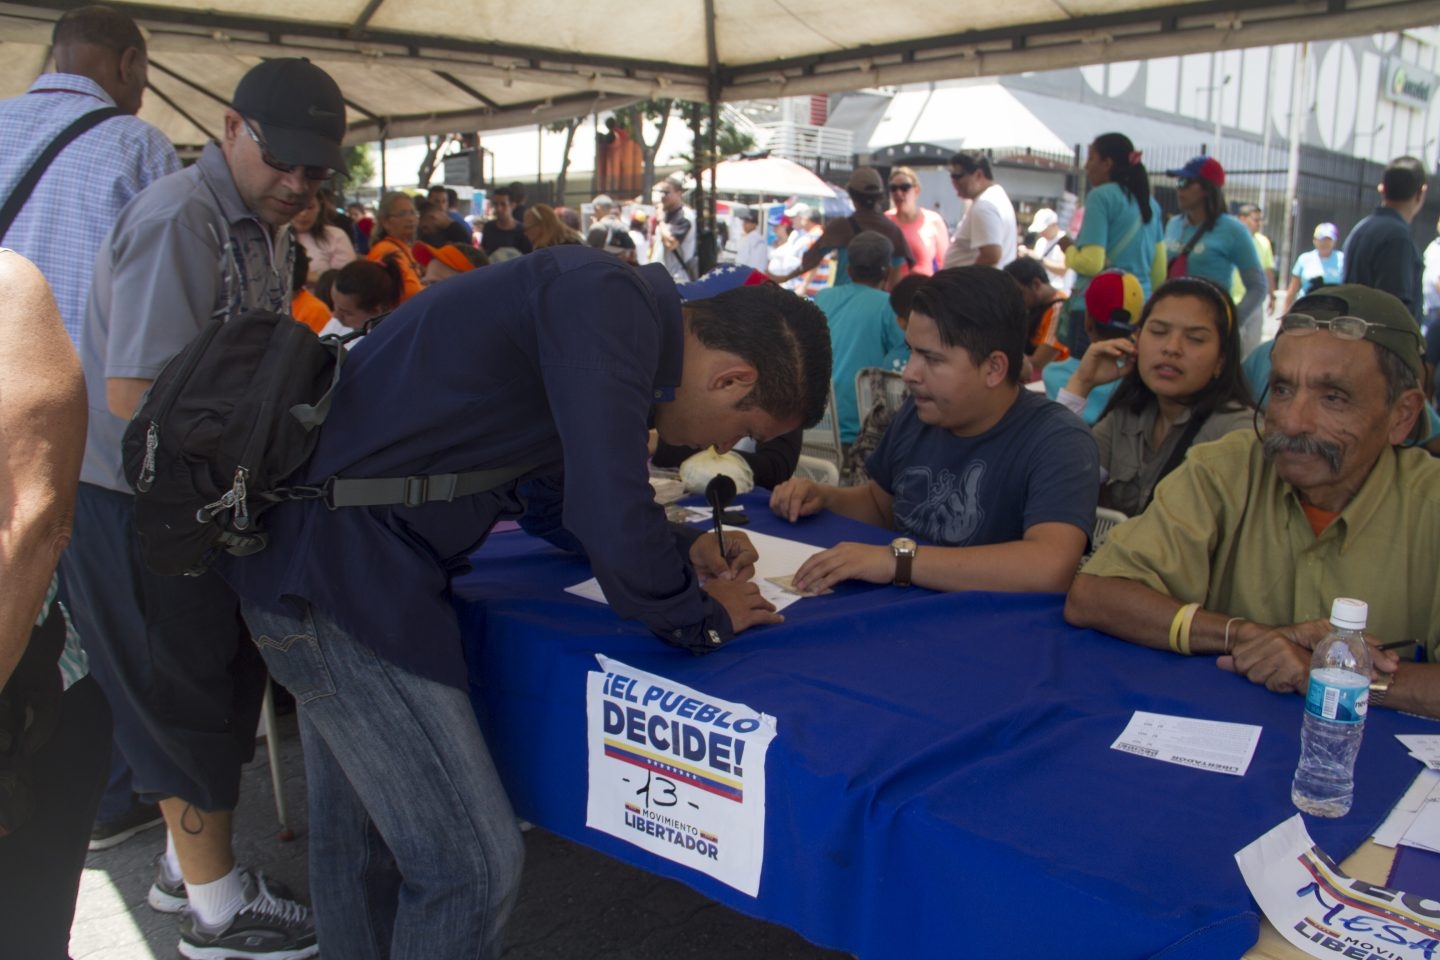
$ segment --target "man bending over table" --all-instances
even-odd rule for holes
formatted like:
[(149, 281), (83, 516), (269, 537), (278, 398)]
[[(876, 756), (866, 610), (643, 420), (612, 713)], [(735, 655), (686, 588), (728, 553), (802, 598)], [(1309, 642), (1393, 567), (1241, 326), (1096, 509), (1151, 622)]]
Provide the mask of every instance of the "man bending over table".
[(845, 542), (810, 557), (795, 574), (795, 587), (817, 592), (845, 579), (922, 586), (938, 590), (1064, 591), (1071, 581), (1094, 523), (1098, 489), (1098, 459), (1095, 443), (1083, 423), (1071, 411), (1018, 384), (1028, 325), (1020, 287), (1009, 275), (989, 267), (963, 267), (940, 271), (915, 294), (905, 339), (912, 352), (902, 374), (911, 395), (866, 463), (870, 481), (863, 486), (840, 488), (796, 477), (773, 490), (771, 510), (791, 522), (825, 509), (901, 533), (888, 547)]
[(286, 502), (266, 515), (270, 546), (226, 570), (272, 675), (296, 695), (311, 805), (312, 887), (327, 957), (405, 959), (497, 958), (517, 891), (523, 845), (469, 699), (468, 675), (449, 585), (497, 520), (522, 514), (517, 481), (563, 476), (563, 525), (583, 546), (615, 614), (641, 621), (664, 640), (686, 650), (711, 650), (747, 627), (780, 620), (748, 575), (756, 555), (738, 537), (722, 557), (712, 533), (687, 544), (672, 532), (647, 480), (646, 443), (651, 422), (667, 442), (727, 450), (745, 435), (764, 441), (820, 419), (828, 392), (830, 353), (825, 317), (812, 303), (770, 285), (742, 288), (682, 307), (673, 281), (658, 264), (636, 269), (599, 250), (580, 245), (550, 248), (448, 280), (403, 304), (351, 351), (317, 446), (300, 480), (319, 486), (329, 477), (388, 478), (487, 470), (514, 471), (509, 481), (473, 496), (428, 497), (441, 483), (406, 482), (415, 495), (409, 505), (329, 507), (317, 500)]
[[(1432, 660), (1440, 643), (1440, 593), (1435, 587), (1440, 555), (1440, 464), (1422, 450), (1400, 446), (1423, 425), (1423, 343), (1413, 315), (1392, 295), (1357, 285), (1342, 285), (1304, 297), (1283, 317), (1273, 350), (1263, 437), (1243, 431), (1192, 449), (1186, 462), (1161, 483), (1147, 511), (1116, 528), (1075, 580), (1065, 608), (1066, 619), (1144, 646), (1219, 657), (1218, 664), (1278, 692), (1306, 692), (1312, 645), (1326, 634), (1329, 606), (1337, 595), (1369, 602), (1369, 631), (1382, 641), (1415, 639)], [(1378, 651), (1370, 703), (1440, 717), (1440, 666), (1398, 662), (1394, 654)]]

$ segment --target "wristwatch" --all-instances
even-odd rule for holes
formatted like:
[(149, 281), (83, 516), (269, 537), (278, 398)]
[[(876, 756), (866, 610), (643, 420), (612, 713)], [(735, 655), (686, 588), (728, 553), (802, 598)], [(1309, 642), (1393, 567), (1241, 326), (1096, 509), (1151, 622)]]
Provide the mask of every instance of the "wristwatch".
[(918, 546), (914, 540), (906, 537), (901, 537), (893, 540), (890, 545), (896, 564), (893, 582), (895, 586), (909, 586), (911, 582), (912, 564), (918, 550)]
[(1369, 706), (1377, 706), (1383, 703), (1387, 697), (1394, 681), (1394, 673), (1376, 672), (1374, 679), (1369, 683)]

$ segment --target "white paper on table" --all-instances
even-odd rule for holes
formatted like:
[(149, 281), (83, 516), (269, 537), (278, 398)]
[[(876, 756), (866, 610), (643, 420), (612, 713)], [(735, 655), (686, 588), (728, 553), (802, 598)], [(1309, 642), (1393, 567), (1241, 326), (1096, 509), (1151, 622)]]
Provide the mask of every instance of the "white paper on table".
[[(685, 522), (691, 523), (704, 523), (708, 525), (713, 523), (714, 509), (708, 503), (703, 505), (688, 506), (685, 508), (690, 515)], [(724, 513), (744, 514), (744, 507), (737, 505), (733, 505), (726, 508)]]
[(1422, 770), (1375, 833), (1373, 839), (1377, 845), (1392, 848), (1396, 846), (1427, 799), (1434, 793), (1440, 797), (1440, 772)]
[[(774, 605), (778, 611), (803, 598), (770, 582), (765, 578), (787, 576), (794, 573), (806, 559), (825, 548), (756, 532), (747, 532), (747, 536), (760, 555), (755, 568), (754, 581), (763, 597)], [(597, 579), (591, 579), (566, 588), (566, 592), (601, 603), (607, 603)]]
[(1431, 769), (1440, 769), (1440, 736), (1432, 735), (1396, 735), (1397, 739), (1401, 741), (1407, 748), (1411, 755)]
[(1399, 844), (1440, 853), (1440, 797), (1432, 795), (1427, 799), (1416, 814), (1400, 839)]
[(1203, 720), (1136, 711), (1125, 729), (1110, 747), (1132, 754), (1209, 771), (1241, 776), (1245, 774), (1257, 745), (1262, 728), (1255, 725)]
[(1297, 813), (1234, 854), (1247, 886), (1265, 915), (1288, 942), (1311, 956), (1326, 958), (1379, 956), (1389, 960), (1430, 960), (1440, 942), (1440, 926), (1429, 908), (1434, 901), (1349, 878), (1308, 836), (1302, 817)]

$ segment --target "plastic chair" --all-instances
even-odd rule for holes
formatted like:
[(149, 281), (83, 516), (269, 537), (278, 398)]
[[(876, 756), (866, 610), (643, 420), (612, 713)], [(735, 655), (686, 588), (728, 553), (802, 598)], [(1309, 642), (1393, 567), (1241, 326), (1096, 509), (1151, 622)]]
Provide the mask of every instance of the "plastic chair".
[(282, 841), (291, 841), (296, 837), (288, 822), (288, 811), (282, 775), (279, 752), (279, 737), (274, 704), (272, 682), (267, 678), (265, 684), (259, 733), (263, 734), (266, 741), (268, 759), (274, 793), (276, 813), (280, 828), (276, 837)]
[(839, 484), (839, 472), (837, 467), (829, 461), (815, 456), (807, 456), (802, 454), (799, 459), (793, 476), (804, 477), (819, 483), (835, 486)]
[(861, 413), (862, 417), (875, 408), (875, 404), (883, 398), (884, 408), (892, 414), (898, 410), (908, 396), (908, 391), (899, 372), (875, 367), (867, 367), (857, 371), (855, 385), (857, 400), (857, 408)]
[(1129, 518), (1125, 513), (1109, 508), (1097, 507), (1095, 523), (1092, 532), (1092, 553), (1103, 545), (1112, 529)]
[(816, 426), (803, 430), (801, 455), (813, 457), (830, 462), (835, 468), (838, 475), (842, 455), (833, 384), (831, 384), (825, 414)]

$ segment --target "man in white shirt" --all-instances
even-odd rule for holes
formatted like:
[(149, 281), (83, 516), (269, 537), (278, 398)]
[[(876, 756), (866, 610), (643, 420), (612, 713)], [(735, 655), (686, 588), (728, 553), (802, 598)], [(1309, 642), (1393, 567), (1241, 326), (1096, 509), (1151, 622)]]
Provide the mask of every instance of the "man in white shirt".
[(747, 205), (737, 205), (733, 210), (733, 214), (741, 223), (741, 234), (737, 242), (736, 263), (764, 272), (768, 269), (770, 252), (765, 240), (765, 232), (759, 221), (759, 213), (755, 208)]
[(1003, 267), (1017, 257), (1018, 234), (1014, 207), (1004, 189), (994, 180), (988, 158), (978, 154), (962, 152), (953, 155), (949, 164), (952, 184), (960, 198), (972, 201), (969, 210), (958, 225), (945, 259), (945, 268), (973, 265)]

